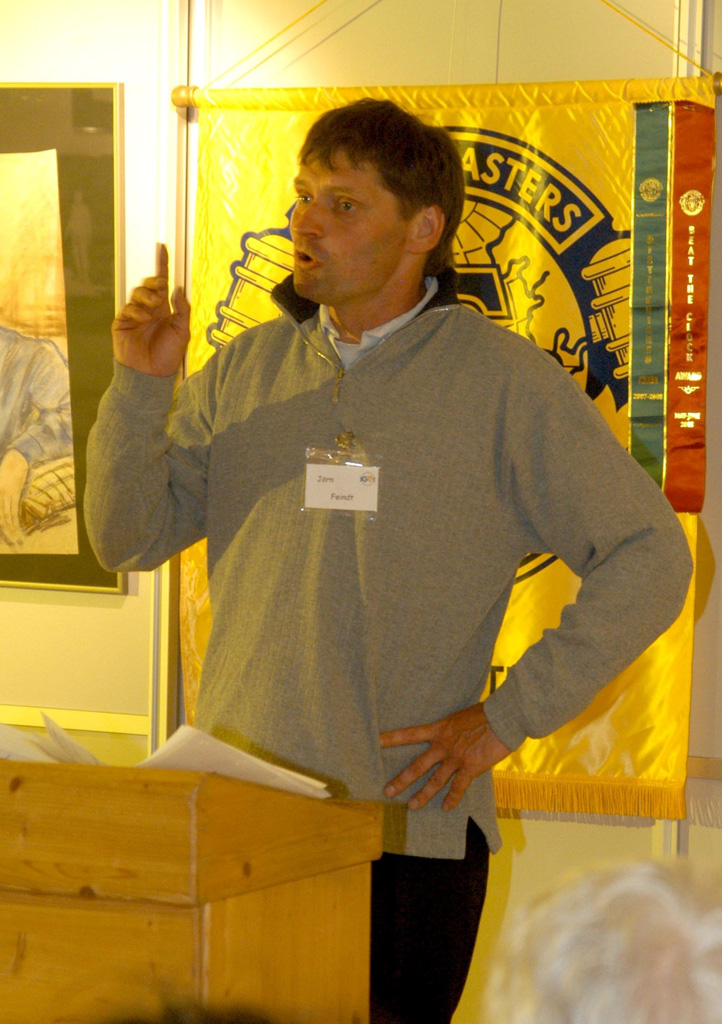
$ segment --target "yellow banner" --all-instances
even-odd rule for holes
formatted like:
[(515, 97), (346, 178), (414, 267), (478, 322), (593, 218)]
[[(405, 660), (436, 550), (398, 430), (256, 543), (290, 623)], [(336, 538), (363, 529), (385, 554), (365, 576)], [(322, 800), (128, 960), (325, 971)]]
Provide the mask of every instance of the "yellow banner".
[[(387, 99), (449, 128), (460, 147), (467, 179), (467, 201), (455, 251), (462, 300), (544, 348), (568, 370), (600, 409), (622, 444), (628, 441), (630, 243), (635, 102), (685, 100), (714, 107), (712, 83), (705, 79), (498, 86), (209, 91), (195, 90), (194, 102), (201, 107), (198, 196), (193, 271), (193, 313), (190, 373), (242, 329), (277, 315), (268, 293), (291, 269), (290, 215), (297, 153), (308, 129), (322, 111), (367, 96)], [(498, 802), (501, 807), (683, 817), (692, 654), (693, 604), (691, 593), (678, 622), (597, 698), (585, 714), (543, 741), (529, 741), (495, 771)], [(489, 686), (503, 685), (505, 671), (542, 630), (557, 623), (562, 606), (574, 597), (577, 581), (555, 558), (535, 553), (522, 565), (495, 652)], [(210, 624), (203, 545), (184, 553), (181, 600), (184, 674), (188, 715), (192, 716)], [(696, 520), (682, 517), (693, 552), (696, 538)]]

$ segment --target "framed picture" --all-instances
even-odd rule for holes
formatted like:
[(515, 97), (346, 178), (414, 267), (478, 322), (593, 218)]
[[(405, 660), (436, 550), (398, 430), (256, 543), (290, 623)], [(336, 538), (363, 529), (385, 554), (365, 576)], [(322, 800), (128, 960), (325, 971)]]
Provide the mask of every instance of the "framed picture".
[(0, 193), (4, 202), (0, 223), (0, 585), (123, 593), (125, 576), (103, 570), (90, 547), (83, 515), (87, 439), (100, 399), (112, 376), (110, 329), (119, 297), (120, 225), (119, 198), (120, 86), (111, 84), (65, 85), (0, 84)]

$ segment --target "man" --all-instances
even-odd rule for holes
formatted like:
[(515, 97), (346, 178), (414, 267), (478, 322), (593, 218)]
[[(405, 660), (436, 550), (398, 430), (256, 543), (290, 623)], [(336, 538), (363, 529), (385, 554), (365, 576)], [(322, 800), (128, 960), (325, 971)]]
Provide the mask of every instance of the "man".
[[(282, 317), (242, 334), (181, 386), (168, 427), (174, 384), (188, 339), (188, 304), (179, 290), (168, 303), (166, 254), (112, 325), (117, 373), (91, 437), (86, 517), (100, 560), (117, 569), (150, 568), (206, 534), (213, 621), (195, 724), (260, 755), (325, 778), (337, 795), (386, 801), (385, 855), (373, 871), (372, 1021), (448, 1022), (463, 989), (484, 896), (488, 850), (500, 846), (489, 768), (529, 736), (545, 735), (580, 712), (603, 686), (670, 624), (681, 608), (690, 574), (690, 556), (676, 519), (659, 490), (619, 446), (583, 392), (548, 355), (457, 303), (451, 251), (465, 196), (459, 154), (446, 130), (425, 125), (390, 102), (366, 100), (321, 115), (302, 146), (291, 230), (295, 251), (293, 275), (273, 291)], [(555, 551), (584, 579), (578, 599), (559, 625), (529, 650), (485, 704), (478, 703), (517, 566), (530, 551)], [(345, 487), (349, 461), (361, 467), (362, 484)], [(376, 497), (367, 504), (364, 486), (378, 486)], [(330, 482), (322, 508), (315, 493)]]
[(722, 877), (718, 873), (694, 871), (689, 862), (665, 863), (642, 862), (589, 872), (542, 896), (518, 912), (503, 937), (495, 956), (486, 996), (487, 1020), (500, 1024), (606, 1024), (613, 1021), (628, 1024), (720, 1024), (722, 1020)]

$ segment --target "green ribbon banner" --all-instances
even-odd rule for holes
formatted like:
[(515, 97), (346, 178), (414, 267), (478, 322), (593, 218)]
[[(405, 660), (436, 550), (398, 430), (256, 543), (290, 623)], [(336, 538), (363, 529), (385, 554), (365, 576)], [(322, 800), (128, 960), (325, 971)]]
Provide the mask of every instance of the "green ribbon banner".
[(636, 105), (635, 153), (632, 236), (631, 327), (629, 411), (630, 429), (630, 452), (661, 487), (664, 483), (665, 457), (665, 419), (666, 401), (669, 293), (668, 286), (668, 205), (670, 162), (670, 127), (671, 105), (664, 102)]

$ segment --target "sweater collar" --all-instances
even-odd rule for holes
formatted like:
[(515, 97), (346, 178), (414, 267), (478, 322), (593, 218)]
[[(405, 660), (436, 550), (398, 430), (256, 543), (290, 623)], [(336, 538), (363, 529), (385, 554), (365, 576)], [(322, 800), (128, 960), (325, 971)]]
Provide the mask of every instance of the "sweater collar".
[[(289, 274), (286, 278), (273, 288), (270, 296), (278, 306), (300, 324), (314, 317), (318, 311), (319, 305), (298, 295), (293, 286), (293, 275)], [(438, 275), (438, 290), (422, 311), (423, 313), (432, 308), (459, 303), (456, 291), (457, 281), (457, 274), (453, 268), (447, 268)]]

